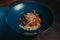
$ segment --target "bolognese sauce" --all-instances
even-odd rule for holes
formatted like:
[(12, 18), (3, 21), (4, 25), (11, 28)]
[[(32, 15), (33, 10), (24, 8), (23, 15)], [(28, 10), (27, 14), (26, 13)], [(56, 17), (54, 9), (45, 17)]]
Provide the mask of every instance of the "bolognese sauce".
[(33, 12), (31, 12), (24, 14), (25, 15), (21, 18), (20, 16), (19, 20), (20, 22), (19, 27), (20, 27), (26, 30), (35, 30), (41, 27), (41, 23), (42, 21), (40, 17), (39, 17), (37, 13), (36, 14), (34, 10)]

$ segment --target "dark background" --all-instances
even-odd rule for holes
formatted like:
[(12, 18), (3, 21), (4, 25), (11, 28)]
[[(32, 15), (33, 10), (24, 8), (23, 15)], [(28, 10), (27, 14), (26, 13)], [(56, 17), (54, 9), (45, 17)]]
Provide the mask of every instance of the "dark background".
[[(15, 2), (4, 6), (10, 7), (6, 9), (9, 10), (12, 6), (13, 4), (13, 6), (20, 3), (25, 2), (37, 2), (45, 5), (49, 7), (51, 10), (54, 18), (53, 19), (53, 24), (52, 24), (50, 29), (42, 34), (40, 34), (37, 36), (33, 38), (28, 38), (24, 40), (60, 40), (60, 1), (56, 0), (18, 0)], [(13, 31), (10, 29), (5, 29), (8, 30), (8, 34), (7, 32), (5, 36), (4, 34), (4, 40), (6, 39), (7, 40), (21, 40), (19, 36), (15, 36), (15, 37), (11, 35)], [(9, 35), (9, 33), (10, 33), (10, 34)]]

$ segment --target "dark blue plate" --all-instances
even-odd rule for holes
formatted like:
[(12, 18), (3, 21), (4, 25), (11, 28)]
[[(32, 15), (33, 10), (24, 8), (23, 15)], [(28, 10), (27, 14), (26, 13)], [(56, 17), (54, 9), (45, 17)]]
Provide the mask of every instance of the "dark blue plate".
[[(46, 30), (48, 28), (49, 28), (52, 23), (53, 19), (53, 17), (51, 13), (51, 10), (50, 10), (45, 6), (41, 4), (37, 3), (30, 2), (26, 3), (28, 2), (24, 3), (22, 3), (17, 5), (10, 9), (10, 11), (9, 11), (6, 19), (6, 23), (16, 32), (20, 34), (31, 35), (37, 34), (42, 32)], [(37, 10), (37, 11), (42, 18), (43, 19), (42, 26), (36, 30), (28, 31), (21, 28), (20, 28), (18, 24), (20, 22), (18, 20), (20, 16), (21, 16), (27, 12), (34, 11), (32, 10)]]
[(0, 37), (2, 37), (4, 28), (3, 27), (3, 22), (4, 18), (3, 17), (7, 9), (6, 5), (5, 7), (0, 7)]

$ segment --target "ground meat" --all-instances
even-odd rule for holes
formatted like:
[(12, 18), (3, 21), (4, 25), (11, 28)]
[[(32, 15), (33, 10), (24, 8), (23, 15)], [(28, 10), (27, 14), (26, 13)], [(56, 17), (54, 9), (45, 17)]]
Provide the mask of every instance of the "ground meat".
[(32, 13), (27, 13), (27, 15), (25, 15), (25, 16), (27, 23), (29, 23), (30, 26), (35, 26), (39, 23), (41, 23), (41, 19), (37, 16)]

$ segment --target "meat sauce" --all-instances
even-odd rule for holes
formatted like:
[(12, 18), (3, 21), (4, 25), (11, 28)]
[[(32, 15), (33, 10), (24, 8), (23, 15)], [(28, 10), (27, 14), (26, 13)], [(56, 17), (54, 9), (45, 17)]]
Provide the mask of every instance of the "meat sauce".
[(35, 30), (39, 28), (40, 26), (41, 28), (41, 22), (42, 22), (41, 18), (36, 14), (38, 13), (32, 12), (24, 14), (24, 17), (19, 19), (20, 22), (19, 27), (20, 27), (26, 30)]

